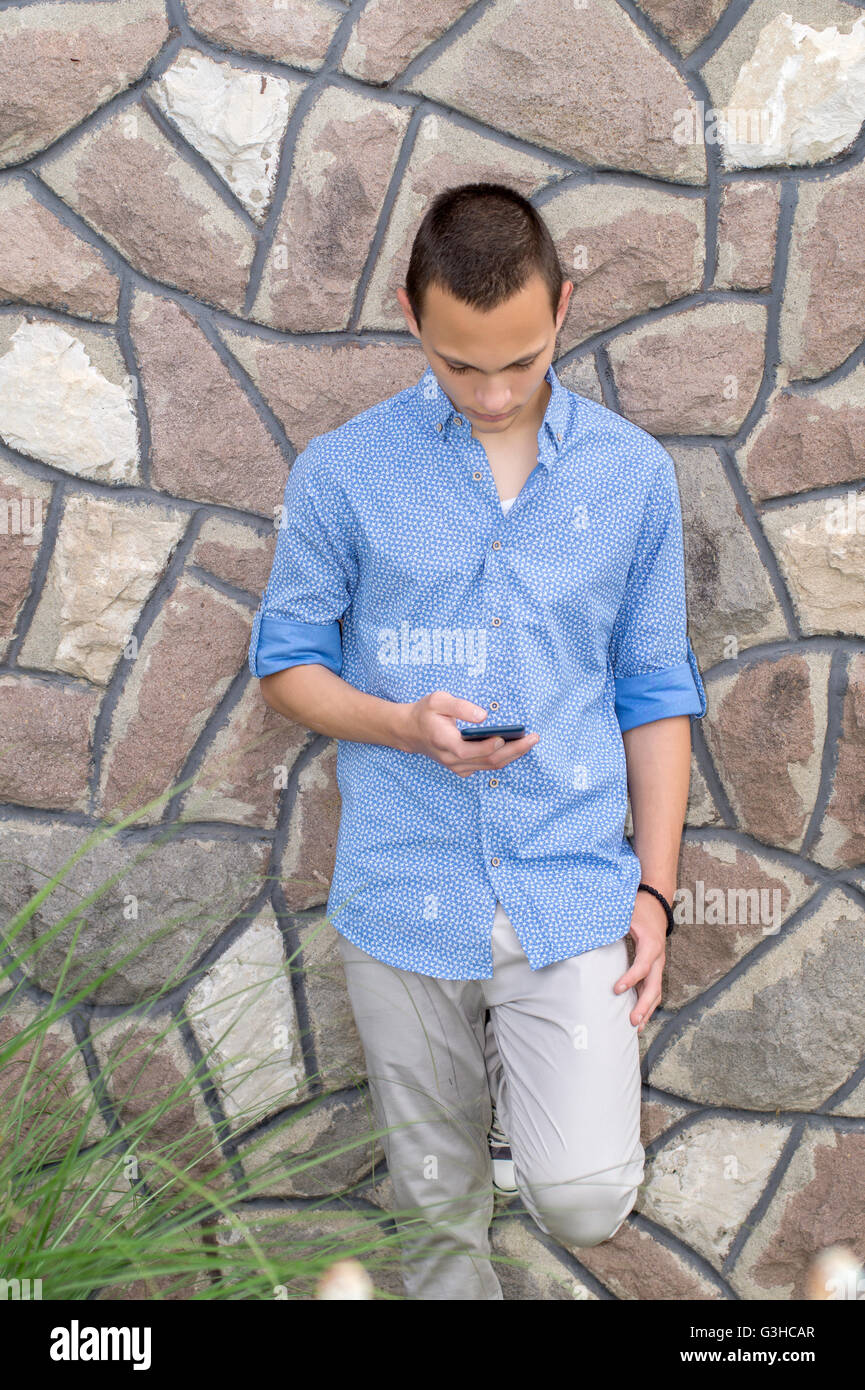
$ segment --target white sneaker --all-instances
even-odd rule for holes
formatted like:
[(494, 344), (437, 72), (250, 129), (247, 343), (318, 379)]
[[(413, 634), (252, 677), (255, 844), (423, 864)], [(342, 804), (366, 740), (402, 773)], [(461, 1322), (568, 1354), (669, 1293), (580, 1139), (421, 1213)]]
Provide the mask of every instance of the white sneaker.
[(488, 1136), (491, 1161), (493, 1185), (496, 1191), (510, 1195), (518, 1192), (509, 1140), (499, 1125), (495, 1106), (493, 1106), (491, 1127)]

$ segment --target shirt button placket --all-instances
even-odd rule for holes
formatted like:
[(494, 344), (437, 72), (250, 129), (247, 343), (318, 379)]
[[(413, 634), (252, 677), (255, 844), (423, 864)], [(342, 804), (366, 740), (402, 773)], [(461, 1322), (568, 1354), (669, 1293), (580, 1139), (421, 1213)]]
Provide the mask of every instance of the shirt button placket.
[[(488, 483), (492, 480), (483, 470), (475, 468), (472, 472), (473, 481), (477, 483)], [(488, 862), (493, 869), (501, 866), (502, 860), (501, 855), (491, 855)], [(492, 789), (498, 788), (500, 784), (500, 776), (488, 777), (487, 786)], [(490, 625), (497, 628), (503, 624), (500, 616), (494, 614), (490, 619)], [(489, 703), (489, 711), (497, 711), (500, 707), (500, 702), (492, 699)], [(502, 547), (501, 541), (497, 538), (492, 541), (491, 548), (496, 551), (500, 551)], [(475, 446), (482, 449), (480, 442), (469, 437), (466, 441), (469, 447)], [(482, 835), (486, 838), (487, 825), (481, 805), (482, 822)], [(463, 423), (460, 417), (455, 415), (454, 420), (455, 424), (459, 425)]]

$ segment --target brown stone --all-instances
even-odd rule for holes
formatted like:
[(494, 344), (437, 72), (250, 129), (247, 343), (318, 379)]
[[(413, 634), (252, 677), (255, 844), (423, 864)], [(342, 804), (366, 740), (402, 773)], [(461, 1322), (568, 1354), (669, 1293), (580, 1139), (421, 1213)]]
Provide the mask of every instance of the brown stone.
[(715, 450), (674, 444), (669, 448), (675, 464), (682, 509), (689, 630), (701, 670), (735, 655), (745, 647), (787, 637), (787, 623), (754, 540)]
[[(721, 824), (723, 819), (719, 812), (692, 750), (691, 767), (688, 800), (686, 811), (686, 825), (701, 827)], [(626, 834), (631, 833), (626, 827)]]
[(858, 981), (865, 966), (865, 912), (849, 892), (837, 888), (816, 899), (763, 950), (755, 951), (746, 961), (744, 970), (713, 993), (713, 998), (668, 1031), (661, 1053), (653, 1056), (648, 1081), (653, 1087), (699, 1104), (763, 1111), (779, 1110), (806, 1111), (820, 1109), (859, 1067), (865, 1046), (865, 1024)]
[[(185, 1270), (175, 1275), (145, 1275), (137, 1279), (127, 1278), (122, 1283), (116, 1282), (102, 1287), (95, 1295), (96, 1301), (128, 1301), (143, 1302), (155, 1300), (176, 1301), (186, 1302), (209, 1288), (210, 1282), (207, 1271), (197, 1275)], [(178, 1237), (177, 1247), (185, 1254), (197, 1243), (203, 1251), (207, 1248), (207, 1226), (203, 1223), (191, 1232)], [(164, 1251), (158, 1251), (157, 1259), (164, 1260)]]
[[(291, 343), (276, 343), (224, 329), (220, 332), (230, 351), (249, 374), (283, 426), (291, 443), (299, 453), (313, 437), (338, 427), (363, 410), (419, 381), (428, 363), (420, 347), (384, 343), (348, 344), (334, 348), (297, 346)], [(271, 492), (270, 501), (273, 505), (281, 502), (283, 487)]]
[[(224, 582), (253, 594), (258, 598), (262, 593), (271, 572), (277, 532), (273, 529), (262, 535), (247, 524), (229, 521), (218, 515), (206, 518), (190, 551), (189, 562)], [(275, 504), (273, 513), (278, 514), (280, 508)]]
[[(733, 1288), (742, 1299), (801, 1301), (810, 1296), (809, 1277), (815, 1257), (829, 1247), (839, 1245), (850, 1251), (860, 1263), (865, 1259), (865, 1206), (861, 1200), (865, 1184), (865, 1133), (840, 1131), (808, 1125), (768, 1207), (752, 1231), (730, 1277)], [(844, 1288), (834, 1291), (834, 1298), (862, 1298), (861, 1283), (858, 1290)]]
[(417, 130), (408, 165), (404, 172), (360, 313), (360, 327), (406, 330), (406, 324), (395, 290), (404, 284), (413, 238), (432, 198), (445, 188), (468, 182), (488, 181), (504, 183), (528, 198), (561, 175), (555, 164), (484, 137), (436, 113), (424, 116)]
[[(247, 612), (231, 600), (197, 582), (184, 577), (167, 600), (146, 635), (114, 713), (110, 745), (104, 758), (101, 797), (103, 812), (127, 815), (172, 788), (194, 744), (246, 658), (251, 621)], [(137, 818), (137, 823), (153, 823), (165, 813), (165, 799)], [(203, 631), (208, 637), (207, 644), (200, 641)]]
[(186, 8), (190, 23), (194, 29), (227, 48), (257, 54), (308, 70), (319, 69), (341, 17), (339, 9), (323, 0), (284, 0), (283, 4), (270, 0), (188, 0)]
[(651, 189), (611, 184), (590, 184), (566, 191), (544, 204), (543, 215), (555, 241), (563, 267), (574, 286), (565, 320), (559, 332), (558, 350), (563, 353), (598, 332), (700, 289), (705, 251), (705, 203)]
[(542, 1242), (543, 1238), (537, 1227), (513, 1217), (503, 1217), (497, 1214), (490, 1231), (490, 1243), (493, 1256), (492, 1266), (501, 1286), (504, 1301), (598, 1301), (598, 1294), (569, 1267), (566, 1256), (560, 1247), (549, 1248)]
[(116, 319), (120, 280), (108, 268), (104, 256), (61, 222), (58, 217), (34, 198), (22, 180), (10, 179), (0, 190), (0, 301), (18, 301), (45, 306), (82, 317), (109, 322)]
[(718, 259), (714, 288), (746, 290), (767, 290), (771, 287), (775, 250), (775, 240), (780, 209), (780, 185), (776, 182), (738, 182), (724, 185), (719, 218), (718, 237)]
[(366, 82), (382, 84), (392, 81), (413, 59), (470, 8), (471, 0), (417, 0), (409, 7), (400, 0), (371, 0), (360, 12), (340, 63), (341, 70)]
[(779, 862), (747, 852), (731, 840), (687, 838), (682, 844), (674, 908), (678, 924), (667, 945), (663, 987), (663, 1007), (676, 1010), (719, 981), (768, 934), (776, 934), (786, 919), (802, 905), (816, 888), (816, 881)]
[(258, 681), (250, 678), (240, 700), (232, 709), (226, 724), (218, 730), (195, 776), (195, 783), (184, 796), (183, 811), (185, 817), (192, 820), (213, 820), (272, 828), (276, 825), (281, 791), (285, 788), (295, 760), (309, 737), (309, 731), (268, 707), (262, 699)]
[(4, 657), (12, 639), (16, 635), (22, 607), (30, 591), (34, 566), (40, 550), (43, 523), (53, 491), (52, 485), (43, 479), (27, 474), (7, 460), (3, 460), (0, 481), (0, 657)]
[[(375, 1219), (376, 1212), (312, 1206), (293, 1209), (287, 1204), (265, 1203), (255, 1206), (239, 1205), (233, 1208), (230, 1221), (220, 1221), (217, 1234), (218, 1248), (213, 1257), (218, 1264), (220, 1249), (254, 1237), (256, 1250), (264, 1250), (276, 1269), (288, 1270), (282, 1286), (289, 1301), (314, 1301), (317, 1297), (318, 1278), (339, 1253), (351, 1249), (356, 1252), (353, 1257), (363, 1266), (375, 1290), (392, 1299), (406, 1300), (400, 1267), (398, 1233)], [(230, 1298), (232, 1283), (242, 1277), (245, 1287), (250, 1276), (248, 1260), (243, 1263), (240, 1274), (234, 1273), (237, 1261), (225, 1260), (220, 1271), (220, 1286), (226, 1288)], [(266, 1287), (267, 1296), (272, 1298), (271, 1288)]]
[[(152, 1021), (124, 1020), (107, 1023), (97, 1018), (93, 1024), (93, 1042), (107, 1090), (122, 1124), (136, 1133), (135, 1154), (141, 1158), (142, 1177), (158, 1182), (164, 1199), (197, 1203), (202, 1200), (189, 1184), (225, 1189), (228, 1174), (216, 1172), (225, 1162), (199, 1086), (209, 1080), (207, 1062), (196, 1077), (179, 1035), (170, 1018), (164, 1016), (156, 1027)], [(157, 1162), (160, 1156), (182, 1171), (176, 1178)]]
[(860, 652), (851, 656), (842, 708), (841, 725), (830, 797), (821, 825), (819, 838), (812, 851), (814, 860), (831, 868), (856, 867), (865, 859), (865, 656)]
[(44, 148), (141, 77), (169, 34), (163, 0), (118, 0), (114, 3), (40, 3), (6, 9), (0, 15), (0, 166), (16, 163)]
[(291, 969), (299, 972), (301, 990), (306, 1001), (309, 1024), (309, 1040), (316, 1061), (309, 1074), (310, 1081), (318, 1083), (327, 1092), (358, 1084), (366, 1077), (366, 1064), (346, 984), (344, 966), (339, 952), (336, 928), (330, 920), (316, 914), (314, 921), (297, 920), (296, 929), (300, 952), (292, 958)]
[(801, 395), (785, 390), (776, 391), (767, 401), (764, 415), (739, 452), (744, 479), (752, 496), (757, 500), (860, 479), (865, 471), (865, 368), (861, 365), (842, 380)]
[(134, 298), (130, 326), (139, 363), (150, 425), (152, 453), (151, 476), (153, 485), (169, 493), (272, 516), (282, 497), (289, 465), (247, 396), (191, 316), (174, 302), (137, 291)]
[[(99, 1140), (107, 1132), (89, 1084), (87, 1070), (68, 1019), (60, 1017), (46, 1023), (46, 1015), (27, 996), (10, 994), (0, 1000), (0, 1048), (5, 1054), (0, 1070), (0, 1111), (5, 1119), (0, 1131), (0, 1157), (8, 1166), (14, 1148), (17, 1158), (15, 1168), (21, 1171), (60, 1159), (71, 1150)], [(26, 1041), (21, 1035), (32, 1029)]]
[(638, 0), (639, 6), (650, 19), (657, 30), (661, 33), (684, 55), (689, 55), (714, 28), (726, 8), (726, 0)]
[(640, 1133), (641, 1141), (645, 1147), (656, 1142), (669, 1128), (690, 1111), (691, 1107), (667, 1100), (653, 1100), (642, 1103)]
[(821, 377), (840, 365), (862, 341), (865, 315), (865, 171), (861, 164), (826, 180), (805, 180), (800, 184), (790, 246), (786, 287), (780, 315), (779, 344), (783, 368), (778, 381), (783, 386), (788, 379)]
[(52, 682), (44, 682), (18, 673), (0, 676), (0, 723), (3, 729), (3, 747), (0, 759), (0, 800), (26, 806), (60, 810), (85, 810), (87, 806), (93, 729), (99, 705), (100, 692)]
[(299, 135), (290, 182), (252, 313), (253, 318), (286, 331), (330, 331), (348, 326), (360, 274), (363, 270), (402, 140), (410, 118), (410, 108), (378, 102), (337, 87), (327, 87), (307, 115)]
[(44, 181), (141, 273), (194, 295), (209, 304), (240, 313), (254, 249), (254, 240), (240, 216), (214, 191), (202, 173), (181, 157), (141, 104), (118, 110), (103, 124), (82, 134), (64, 153), (40, 166)]
[(626, 1219), (614, 1237), (591, 1247), (574, 1247), (573, 1252), (583, 1266), (606, 1286), (617, 1298), (638, 1301), (710, 1301), (722, 1298), (719, 1288), (690, 1264), (677, 1252)]
[(706, 740), (720, 778), (729, 797), (741, 830), (766, 844), (791, 849), (798, 848), (807, 827), (818, 788), (827, 714), (828, 654), (802, 651), (755, 661), (733, 675), (713, 682), (713, 705), (703, 721)]
[(766, 313), (762, 306), (732, 302), (704, 304), (657, 320), (614, 338), (608, 347), (623, 415), (653, 434), (700, 434), (733, 435), (739, 430), (756, 398), (763, 374)]
[[(678, 143), (675, 138), (678, 111), (695, 109), (694, 100), (684, 79), (613, 0), (599, 0), (582, 8), (567, 0), (549, 0), (541, 6), (533, 0), (500, 0), (408, 83), (407, 88), (472, 115), (487, 124), (590, 165), (630, 170), (683, 183), (702, 183), (706, 175), (703, 143)], [(621, 74), (627, 73), (628, 100), (622, 101)]]
[(244, 1171), (256, 1196), (311, 1197), (352, 1189), (369, 1177), (374, 1167), (385, 1159), (381, 1139), (370, 1137), (378, 1127), (367, 1095), (354, 1092), (316, 1097), (310, 1104), (239, 1147)]
[(61, 879), (30, 915), (16, 940), (22, 971), (41, 989), (73, 996), (79, 991), (93, 1004), (120, 1005), (155, 1001), (196, 975), (198, 962), (261, 889), (270, 853), (270, 844), (247, 837), (241, 840), (177, 834), (161, 825), (150, 836), (130, 842), (112, 826), (97, 834), (91, 826), (6, 817), (3, 832), (5, 861), (0, 879), (0, 926), (11, 921), (62, 870)]
[(597, 366), (593, 356), (581, 358), (573, 358), (564, 366), (554, 362), (554, 367), (561, 382), (566, 388), (587, 399), (593, 400), (600, 404), (605, 404)]
[(289, 911), (299, 911), (326, 903), (335, 859), (336, 839), (339, 826), (341, 803), (335, 773), (337, 743), (332, 739), (319, 754), (305, 765), (299, 775), (291, 823), (291, 832), (280, 867), (280, 881)]

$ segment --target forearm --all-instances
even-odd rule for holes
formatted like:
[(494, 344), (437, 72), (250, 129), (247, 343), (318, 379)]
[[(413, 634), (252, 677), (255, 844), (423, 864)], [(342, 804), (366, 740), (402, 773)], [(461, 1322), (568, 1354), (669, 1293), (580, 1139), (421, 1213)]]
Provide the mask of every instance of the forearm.
[(317, 732), (334, 738), (385, 745), (407, 751), (406, 718), (409, 705), (384, 699), (359, 691), (326, 666), (317, 663), (296, 665), (262, 677), (260, 683), (262, 697), (268, 706), (291, 720)]
[(682, 833), (686, 811), (690, 774), (691, 748), (690, 719), (686, 714), (641, 724), (623, 733), (633, 826), (633, 846), (641, 865), (642, 880), (654, 886), (672, 903), (675, 892)]

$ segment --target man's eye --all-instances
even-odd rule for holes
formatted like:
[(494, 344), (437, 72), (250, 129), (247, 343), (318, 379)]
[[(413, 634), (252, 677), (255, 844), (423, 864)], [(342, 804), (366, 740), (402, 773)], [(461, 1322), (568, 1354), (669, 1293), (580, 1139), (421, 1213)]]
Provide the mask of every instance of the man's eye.
[[(453, 366), (450, 364), (446, 364), (450, 372), (454, 374), (463, 374), (471, 368)], [(532, 361), (527, 363), (515, 364), (512, 370), (523, 371), (527, 371), (534, 365)]]

